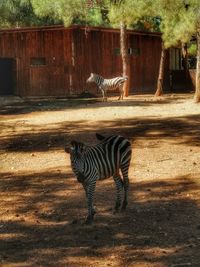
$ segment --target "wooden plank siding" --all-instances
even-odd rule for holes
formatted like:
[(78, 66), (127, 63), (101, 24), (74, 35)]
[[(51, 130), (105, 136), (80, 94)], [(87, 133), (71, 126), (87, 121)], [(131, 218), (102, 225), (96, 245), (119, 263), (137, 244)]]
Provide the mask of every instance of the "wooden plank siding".
[[(36, 96), (52, 96), (63, 97), (73, 95), (77, 95), (87, 90), (95, 94), (99, 93), (95, 85), (86, 84), (86, 80), (89, 76), (91, 72), (97, 73), (107, 78), (111, 78), (122, 74), (122, 66), (121, 57), (119, 53), (120, 41), (119, 30), (90, 27), (86, 28), (77, 26), (66, 28), (59, 26), (53, 27), (44, 27), (6, 30), (0, 30), (0, 58), (10, 58), (14, 59), (16, 63), (15, 72), (15, 94), (23, 97)], [(160, 34), (142, 33), (132, 31), (128, 31), (128, 41), (130, 68), (130, 93), (154, 93), (156, 85), (160, 58), (161, 46), (161, 41)], [(167, 61), (165, 73), (166, 71), (166, 88), (168, 88), (169, 72), (169, 61)]]

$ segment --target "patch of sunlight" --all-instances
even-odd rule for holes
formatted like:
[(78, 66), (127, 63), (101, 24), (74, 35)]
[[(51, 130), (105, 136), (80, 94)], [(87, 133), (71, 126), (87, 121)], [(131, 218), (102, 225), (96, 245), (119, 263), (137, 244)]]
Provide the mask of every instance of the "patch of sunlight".
[(20, 233), (0, 233), (0, 240), (5, 240), (3, 241), (7, 240), (12, 239), (17, 239), (25, 237), (27, 235)]
[(153, 136), (153, 137), (157, 136), (161, 137), (159, 136), (165, 135), (165, 131), (157, 130), (158, 131), (154, 130), (150, 130), (149, 132), (148, 130), (147, 136), (151, 136), (149, 137)]
[[(165, 247), (159, 248), (161, 247), (155, 247), (147, 248), (143, 247), (141, 253), (141, 249), (139, 249), (133, 245), (129, 244), (131, 245), (128, 245), (116, 246), (111, 249), (106, 248), (100, 249), (99, 248), (99, 253), (103, 254), (104, 262), (111, 262), (113, 265), (110, 266), (124, 266), (139, 267), (143, 266), (154, 267), (164, 267), (166, 266), (165, 259), (172, 255), (173, 256), (178, 251), (182, 249), (182, 247)], [(141, 236), (141, 238), (147, 238), (147, 236)]]
[[(56, 249), (47, 249), (33, 250), (32, 253), (33, 256), (31, 260), (33, 261), (35, 265), (33, 266), (41, 266), (41, 264), (42, 259), (48, 258), (52, 259), (51, 258), (53, 254), (54, 259), (58, 257), (59, 257), (59, 259), (56, 266), (70, 266), (91, 267), (109, 267), (107, 266), (117, 267), (122, 266), (120, 260), (117, 255), (116, 256), (110, 256), (100, 252), (99, 249), (95, 249), (91, 247), (86, 246), (80, 247), (69, 247), (65, 246), (67, 247), (62, 249), (62, 254), (63, 256), (61, 258), (61, 251), (60, 251)], [(42, 267), (43, 266), (45, 266), (43, 261)], [(37, 257), (39, 253), (40, 257)]]
[(12, 262), (3, 262), (2, 260), (2, 264), (4, 265), (0, 265), (0, 266), (7, 267), (30, 267), (34, 265), (28, 264), (26, 263), (28, 262), (16, 262), (18, 263)]
[(42, 166), (43, 168), (43, 172), (47, 172), (47, 173), (54, 168), (54, 170), (56, 170), (62, 167), (67, 165), (66, 157), (66, 153), (64, 153), (64, 148), (63, 151), (62, 155), (59, 154), (60, 151), (46, 151), (42, 152), (42, 151), (37, 152), (39, 151), (30, 152), (32, 151), (23, 152), (19, 152), (11, 153), (13, 152), (8, 152), (5, 154), (0, 154), (1, 168), (0, 173), (3, 172), (22, 172), (26, 171), (27, 172), (32, 172), (34, 168), (34, 170), (38, 170), (38, 166)]
[(128, 240), (129, 234), (123, 233), (116, 233), (115, 236), (116, 239), (126, 239), (127, 238)]
[(79, 266), (86, 267), (84, 266), (91, 267), (105, 267), (110, 266), (115, 267), (122, 266), (116, 256), (116, 258), (108, 258), (96, 256), (89, 256), (91, 257), (85, 256), (79, 256), (77, 257), (69, 257), (65, 260), (62, 261), (62, 264), (68, 264), (65, 266), (75, 266), (73, 265)]

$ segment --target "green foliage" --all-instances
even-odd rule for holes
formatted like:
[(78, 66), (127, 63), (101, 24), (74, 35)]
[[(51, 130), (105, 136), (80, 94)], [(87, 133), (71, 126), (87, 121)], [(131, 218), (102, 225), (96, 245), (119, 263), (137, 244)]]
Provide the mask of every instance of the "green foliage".
[(195, 56), (197, 53), (197, 44), (195, 43), (190, 43), (188, 46), (188, 54), (192, 56)]
[(36, 15), (35, 14), (31, 3), (30, 0), (1, 0), (0, 5), (0, 23), (1, 27), (19, 27), (23, 26), (42, 25), (46, 25), (59, 23), (61, 22), (53, 20), (51, 16), (47, 16), (43, 18), (41, 18)]
[(72, 19), (72, 23), (75, 24), (89, 25), (94, 26), (103, 26), (107, 25), (107, 22), (103, 19), (103, 15), (100, 8), (88, 8), (84, 14), (85, 15), (75, 17)]
[(64, 24), (67, 26), (74, 23), (77, 24), (83, 24), (98, 26), (105, 26), (111, 25), (118, 28), (121, 21), (129, 27), (133, 29), (147, 31), (159, 31), (163, 32), (163, 39), (166, 47), (178, 44), (180, 42), (187, 42), (196, 31), (200, 24), (200, 0), (115, 0), (44, 0), (0, 0), (0, 26), (24, 26), (39, 25), (60, 24)]
[(38, 25), (64, 24), (67, 26), (73, 23), (82, 24), (92, 25), (97, 26), (106, 24), (103, 18), (104, 14), (104, 1), (93, 1), (93, 5), (88, 5), (89, 1), (85, 0), (42, 0), (0, 0), (0, 25), (3, 27), (16, 27)]
[(82, 4), (80, 4), (86, 1), (74, 0), (73, 1), (67, 0), (69, 1), (61, 0), (42, 0), (44, 1), (38, 0), (31, 0), (34, 10), (37, 15), (41, 17), (49, 16), (55, 19), (55, 18), (61, 20), (67, 25), (69, 25), (72, 21), (74, 17), (77, 17), (82, 15)]
[(197, 31), (197, 27), (199, 27), (200, 23), (200, 0), (175, 0), (177, 1), (171, 0), (154, 0), (153, 5), (154, 12), (162, 18), (161, 23), (161, 30), (163, 33), (163, 38), (165, 45), (165, 47), (169, 47), (173, 45), (177, 45), (180, 41), (184, 43), (188, 42), (193, 34)]
[(48, 15), (55, 19), (59, 19), (59, 20), (63, 21), (64, 25), (68, 26), (73, 23), (78, 24), (84, 24), (97, 26), (98, 25), (103, 25), (104, 23), (101, 11), (102, 4), (98, 4), (98, 1), (92, 1), (94, 2), (90, 5), (89, 6), (89, 1), (85, 0), (42, 0), (44, 1), (38, 0), (31, 0), (35, 12), (38, 16), (43, 17)]
[(151, 0), (128, 0), (90, 0), (92, 1), (84, 0), (21, 0), (0, 0), (0, 22), (1, 26), (24, 26), (39, 25), (60, 24), (64, 24), (67, 26), (71, 24), (76, 24), (100, 26), (105, 26), (114, 25), (118, 27), (122, 18), (126, 18), (125, 23), (131, 27), (140, 30), (157, 30), (157, 25), (152, 17), (148, 16), (145, 16), (151, 5)]
[(125, 1), (120, 1), (120, 3), (116, 4), (111, 3), (110, 8), (109, 16), (111, 23), (115, 26), (119, 26), (119, 24), (122, 20), (126, 25), (131, 25), (135, 24), (143, 17), (149, 14), (150, 7), (152, 6), (151, 0), (145, 0), (147, 1), (141, 0), (123, 0)]
[(130, 25), (132, 29), (141, 31), (154, 32), (160, 32), (160, 27), (161, 19), (158, 17), (154, 17), (144, 16), (146, 17), (142, 17), (136, 24)]

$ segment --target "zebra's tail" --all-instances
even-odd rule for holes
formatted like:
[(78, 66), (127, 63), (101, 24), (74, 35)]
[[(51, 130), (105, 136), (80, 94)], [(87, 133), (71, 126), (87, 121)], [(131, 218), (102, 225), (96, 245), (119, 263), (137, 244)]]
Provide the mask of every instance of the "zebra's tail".
[(96, 133), (96, 138), (101, 141), (105, 139), (106, 137), (100, 134)]

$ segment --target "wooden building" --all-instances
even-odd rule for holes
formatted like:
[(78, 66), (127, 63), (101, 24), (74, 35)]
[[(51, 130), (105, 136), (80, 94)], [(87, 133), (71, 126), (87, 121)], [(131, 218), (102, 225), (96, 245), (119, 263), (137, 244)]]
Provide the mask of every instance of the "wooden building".
[[(66, 28), (62, 26), (53, 26), (49, 27), (42, 27), (11, 29), (0, 30), (0, 95), (7, 95), (11, 94), (24, 97), (41, 96), (49, 96), (64, 97), (74, 95), (78, 95), (87, 90), (95, 94), (97, 93), (97, 87), (86, 84), (86, 80), (89, 76), (91, 72), (98, 73), (106, 78), (110, 78), (122, 74), (122, 66), (119, 45), (119, 30), (93, 27), (88, 28), (77, 26)], [(130, 93), (154, 93), (156, 85), (160, 58), (161, 46), (161, 38), (159, 33), (152, 33), (128, 31), (128, 49), (130, 65)], [(165, 85), (164, 87), (167, 91), (170, 87), (170, 68), (169, 55), (168, 53), (165, 70)]]

